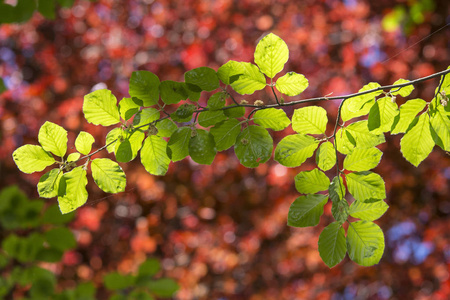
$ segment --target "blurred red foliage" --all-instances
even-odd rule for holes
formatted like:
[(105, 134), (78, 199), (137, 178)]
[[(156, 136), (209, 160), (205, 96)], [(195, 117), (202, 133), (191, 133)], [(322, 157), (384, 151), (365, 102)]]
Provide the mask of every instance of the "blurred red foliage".
[[(286, 227), (288, 207), (297, 196), (292, 180), (297, 172), (313, 168), (314, 162), (309, 160), (301, 168), (287, 169), (271, 161), (253, 170), (241, 167), (231, 150), (218, 154), (212, 166), (200, 166), (187, 159), (172, 165), (166, 177), (154, 177), (145, 172), (138, 159), (123, 166), (128, 178), (127, 192), (112, 196), (103, 194), (93, 182), (89, 182), (90, 198), (86, 206), (78, 210), (76, 220), (71, 224), (79, 243), (77, 250), (67, 253), (58, 269), (60, 288), (68, 287), (75, 281), (92, 280), (99, 283), (102, 275), (111, 270), (131, 272), (148, 256), (161, 257), (164, 275), (174, 277), (182, 285), (176, 299), (448, 299), (450, 295), (450, 201), (450, 159), (438, 148), (417, 169), (406, 162), (399, 151), (399, 136), (392, 136), (383, 147), (383, 161), (376, 170), (385, 178), (390, 209), (378, 222), (386, 235), (386, 251), (379, 265), (368, 268), (359, 267), (347, 259), (330, 271), (321, 261), (316, 247), (320, 230), (333, 219), (328, 204), (319, 227), (303, 229)], [(87, 124), (81, 112), (83, 97), (95, 87), (108, 87), (120, 99), (128, 94), (128, 78), (135, 69), (154, 71), (162, 80), (182, 80), (185, 71), (200, 66), (218, 67), (229, 60), (252, 61), (255, 44), (266, 32), (274, 32), (286, 41), (290, 49), (290, 59), (285, 69), (305, 74), (311, 84), (301, 98), (354, 92), (370, 81), (389, 84), (400, 78), (414, 79), (445, 69), (450, 63), (448, 28), (426, 37), (448, 22), (448, 2), (436, 0), (431, 11), (422, 11), (423, 22), (403, 27), (408, 22), (407, 15), (391, 30), (381, 26), (395, 7), (409, 8), (405, 1), (364, 1), (348, 0), (300, 1), (210, 0), (205, 1), (103, 0), (94, 3), (78, 0), (72, 9), (61, 9), (55, 22), (36, 16), (23, 25), (1, 25), (0, 30), (0, 73), (10, 90), (0, 96), (0, 120), (1, 124), (0, 165), (1, 185), (18, 184), (32, 196), (37, 196), (35, 186), (41, 174), (21, 175), (11, 159), (12, 150), (25, 143), (37, 143), (38, 128), (48, 119), (69, 129), (69, 144), (73, 145), (77, 131), (87, 130), (98, 140), (94, 146), (102, 147), (107, 130)], [(431, 81), (419, 85), (411, 96), (431, 100), (437, 81)], [(335, 118), (338, 103), (325, 103), (330, 119)], [(277, 142), (284, 133), (273, 133)], [(259, 94), (259, 98), (269, 101), (269, 96)]]

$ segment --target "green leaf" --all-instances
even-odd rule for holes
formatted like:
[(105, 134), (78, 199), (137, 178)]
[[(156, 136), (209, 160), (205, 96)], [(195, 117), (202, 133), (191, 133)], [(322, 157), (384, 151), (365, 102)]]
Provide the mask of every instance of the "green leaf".
[(328, 121), (325, 109), (321, 107), (317, 106), (309, 106), (304, 108), (296, 109), (294, 112), (292, 119), (292, 129), (298, 133), (307, 134), (325, 134), (326, 126)]
[(74, 0), (57, 0), (57, 1), (61, 6), (62, 7), (69, 8), (73, 6)]
[(67, 158), (67, 162), (74, 162), (78, 160), (80, 158), (81, 154), (77, 152), (75, 152), (70, 154), (69, 154)]
[(390, 97), (384, 97), (377, 100), (370, 110), (369, 114), (368, 123), (368, 127), (370, 131), (374, 131), (376, 133), (385, 132), (390, 131), (392, 126), (394, 122), (394, 119), (399, 113), (398, 107), (396, 103), (392, 101)]
[(87, 182), (86, 171), (82, 166), (75, 168), (71, 171), (64, 174), (61, 179), (58, 191), (58, 201), (60, 209), (63, 214), (70, 212), (85, 204), (87, 200), (88, 196), (86, 189)]
[(435, 144), (431, 134), (429, 117), (427, 113), (425, 113), (416, 118), (417, 122), (412, 128), (408, 130), (401, 140), (400, 144), (402, 153), (405, 158), (416, 167), (430, 154)]
[(346, 101), (344, 102), (341, 109), (341, 117), (344, 122), (348, 121), (348, 120), (368, 114), (371, 108), (375, 103), (375, 98), (373, 98), (364, 103), (366, 104), (364, 104), (359, 110), (354, 110), (350, 109), (350, 103), (352, 102)]
[(40, 197), (45, 198), (49, 198), (56, 197), (58, 194), (59, 183), (62, 176), (63, 176), (63, 172), (59, 169), (55, 168), (48, 172), (42, 176), (41, 177), (38, 184), (37, 185), (38, 192)]
[(376, 224), (366, 221), (358, 221), (356, 222), (352, 222), (348, 228), (347, 235), (347, 248), (350, 259), (362, 266), (371, 266), (377, 264), (380, 260), (383, 254), (385, 245), (383, 232)]
[(173, 133), (167, 145), (167, 152), (168, 156), (171, 160), (175, 162), (183, 159), (189, 155), (189, 141), (191, 137), (192, 131), (189, 127), (180, 127)]
[(276, 74), (283, 70), (284, 66), (287, 61), (289, 57), (289, 51), (288, 47), (284, 41), (279, 37), (272, 33), (270, 33), (261, 39), (257, 45), (254, 55), (254, 60), (263, 73), (267, 75), (270, 78), (274, 78)]
[[(369, 102), (371, 102), (374, 98), (382, 93), (381, 89), (380, 91), (377, 91), (362, 95), (350, 98), (345, 101), (348, 102), (348, 109), (353, 112), (359, 111), (364, 106)], [(359, 90), (358, 93), (363, 92), (381, 87), (379, 83), (371, 82)]]
[(266, 80), (264, 76), (260, 71), (257, 66), (247, 62), (241, 62), (241, 64), (243, 71), (241, 75), (234, 75), (232, 78), (236, 80), (232, 81), (230, 80), (231, 87), (237, 92), (242, 95), (247, 94), (253, 94), (256, 90), (260, 90), (266, 87)]
[(151, 72), (147, 71), (134, 71), (130, 79), (129, 91), (130, 97), (135, 97), (143, 101), (143, 106), (151, 106), (157, 104), (159, 97), (159, 92), (160, 80), (156, 75)]
[(226, 102), (225, 99), (225, 93), (223, 92), (218, 92), (214, 94), (208, 99), (207, 106), (210, 110), (218, 110), (224, 107)]
[(41, 146), (33, 145), (23, 145), (15, 150), (13, 153), (13, 159), (20, 171), (29, 174), (36, 172), (43, 171), (46, 167), (55, 163), (55, 160), (51, 154), (43, 149)]
[(119, 111), (120, 115), (124, 120), (128, 120), (134, 115), (139, 112), (140, 107), (133, 99), (129, 98), (123, 98), (119, 103)]
[(119, 139), (123, 136), (122, 135), (123, 130), (120, 128), (114, 128), (108, 133), (106, 137), (106, 142), (107, 148), (108, 153), (115, 152), (116, 144), (119, 143)]
[(169, 137), (176, 131), (178, 127), (177, 126), (172, 120), (168, 119), (164, 119), (156, 123), (156, 127), (158, 131), (157, 135), (161, 137)]
[(173, 280), (171, 279), (166, 278), (162, 278), (151, 282), (148, 285), (149, 290), (155, 294), (160, 297), (172, 297), (174, 294), (179, 288), (178, 284)]
[(7, 91), (7, 88), (5, 84), (3, 79), (1, 77), (0, 80), (0, 94), (4, 93), (3, 92)]
[(105, 192), (112, 193), (117, 193), (125, 191), (126, 181), (126, 176), (124, 172), (120, 166), (115, 162), (109, 159), (105, 158), (97, 158), (99, 159), (94, 159), (91, 163), (92, 176), (97, 186)]
[(352, 217), (367, 221), (373, 221), (381, 217), (387, 210), (389, 206), (382, 200), (377, 202), (369, 203), (364, 203), (359, 201), (355, 201), (351, 204), (350, 208), (349, 213)]
[(216, 124), (226, 119), (226, 117), (223, 111), (219, 110), (220, 111), (207, 111), (200, 113), (199, 117), (198, 118), (198, 122), (201, 126), (206, 127), (208, 127)]
[(47, 208), (42, 217), (42, 224), (48, 224), (61, 225), (65, 224), (69, 222), (74, 218), (75, 214), (76, 213), (62, 214), (61, 212), (56, 204)]
[(293, 72), (288, 72), (277, 80), (275, 86), (277, 90), (284, 94), (288, 96), (294, 96), (298, 95), (304, 91), (308, 87), (309, 83), (307, 79), (306, 79), (304, 75)]
[(134, 285), (135, 279), (135, 277), (131, 275), (123, 275), (117, 272), (113, 272), (106, 274), (103, 278), (104, 284), (107, 289), (112, 290), (120, 290), (125, 289)]
[(75, 146), (78, 152), (85, 155), (89, 154), (92, 148), (92, 145), (95, 141), (94, 137), (89, 133), (84, 131), (81, 131), (78, 135), (75, 141)]
[(340, 200), (342, 201), (336, 201), (332, 202), (332, 206), (331, 211), (334, 218), (338, 223), (342, 224), (347, 221), (349, 213), (349, 207), (348, 202), (344, 199)]
[(355, 148), (352, 153), (349, 154), (344, 160), (344, 169), (352, 171), (367, 171), (371, 169), (376, 167), (379, 163), (381, 159), (382, 153), (378, 148), (372, 147), (374, 148)]
[(269, 108), (268, 109), (258, 110), (254, 115), (253, 120), (256, 124), (260, 125), (265, 128), (269, 128), (278, 131), (285, 129), (291, 123), (285, 112), (281, 109)]
[(210, 165), (213, 161), (215, 157), (217, 151), (216, 150), (214, 138), (212, 134), (205, 130), (200, 129), (196, 129), (196, 134), (190, 139), (189, 144), (189, 155), (191, 156), (192, 160), (200, 164)]
[(329, 188), (328, 188), (330, 200), (334, 203), (343, 200), (346, 193), (346, 188), (343, 182), (343, 180), (341, 176), (335, 176), (331, 182)]
[(245, 107), (243, 106), (229, 105), (231, 106), (226, 106), (228, 107), (233, 106), (233, 108), (231, 108), (223, 110), (224, 113), (227, 117), (232, 118), (240, 118), (244, 116), (245, 114)]
[(252, 125), (247, 127), (237, 136), (236, 141), (235, 147), (234, 147), (236, 155), (240, 161), (240, 163), (246, 167), (250, 168), (254, 168), (267, 161), (270, 157), (272, 153), (273, 147), (273, 142), (272, 138), (266, 129), (256, 125)]
[(227, 85), (231, 84), (230, 79), (230, 77), (242, 74), (244, 73), (244, 67), (241, 63), (231, 60), (225, 64), (220, 67), (217, 72), (217, 74), (219, 78), (223, 83)]
[(186, 84), (191, 84), (198, 87), (204, 91), (213, 91), (219, 87), (219, 79), (215, 70), (207, 67), (200, 67), (189, 71), (184, 74)]
[(52, 21), (55, 17), (55, 0), (38, 0), (38, 10), (42, 15), (48, 19), (52, 19)]
[(143, 126), (151, 123), (159, 119), (160, 117), (160, 111), (154, 108), (147, 108), (143, 109), (137, 113), (133, 120), (133, 125), (136, 127)]
[(153, 258), (149, 258), (151, 259), (148, 259), (139, 266), (138, 276), (154, 276), (160, 269), (160, 263), (157, 259)]
[(346, 177), (348, 189), (355, 199), (362, 202), (373, 202), (384, 199), (386, 198), (385, 185), (383, 180), (380, 175), (369, 171), (362, 172), (357, 172), (346, 174)]
[(295, 187), (299, 193), (308, 194), (313, 194), (322, 191), (327, 190), (330, 184), (328, 177), (324, 173), (317, 169), (314, 169), (310, 171), (305, 171), (298, 173), (295, 177)]
[(227, 149), (234, 145), (236, 141), (237, 136), (241, 133), (241, 123), (236, 119), (231, 119), (220, 122), (210, 129), (210, 133), (213, 135), (216, 145), (217, 151), (222, 151)]
[(90, 123), (97, 125), (110, 126), (119, 123), (120, 121), (119, 111), (117, 105), (117, 101), (116, 97), (112, 94), (110, 90), (102, 89), (92, 92), (84, 97), (83, 110), (86, 120)]
[(162, 81), (160, 86), (161, 98), (164, 103), (169, 104), (176, 104), (180, 102), (181, 100), (185, 100), (189, 97), (188, 96), (183, 83), (172, 81)]
[(171, 114), (171, 119), (177, 122), (189, 122), (192, 118), (192, 116), (196, 108), (196, 106), (194, 105), (185, 103), (185, 104), (180, 105), (175, 112)]
[[(393, 95), (399, 95), (403, 97), (405, 97), (409, 96), (414, 89), (414, 87), (413, 85), (409, 85), (399, 89), (397, 88), (392, 88), (389, 92)], [(401, 79), (399, 79), (392, 84), (395, 85), (411, 82), (409, 80)]]
[(289, 209), (288, 218), (288, 226), (298, 227), (302, 227), (315, 226), (319, 224), (320, 218), (324, 211), (323, 209), (328, 200), (328, 196), (319, 194), (310, 194), (298, 197), (291, 205)]
[(316, 153), (316, 162), (318, 166), (321, 170), (326, 171), (330, 170), (336, 163), (336, 153), (333, 144), (328, 141), (321, 144)]
[(142, 143), (145, 137), (145, 133), (140, 130), (136, 130), (131, 133), (124, 133), (125, 137), (121, 142), (120, 140), (115, 143), (115, 152), (116, 160), (123, 163), (128, 162), (132, 160), (136, 157), (138, 152), (142, 148)]
[(289, 135), (282, 139), (277, 146), (275, 152), (275, 160), (281, 164), (288, 167), (296, 167), (301, 165), (308, 158), (312, 156), (317, 148), (319, 143), (316, 139), (310, 136), (305, 135), (301, 134), (296, 134), (292, 135)]
[(56, 227), (58, 228), (53, 228), (45, 232), (44, 235), (45, 238), (47, 243), (52, 247), (59, 250), (64, 251), (71, 249), (76, 247), (77, 243), (71, 230), (67, 228), (63, 227)]
[(323, 230), (319, 237), (318, 246), (319, 253), (321, 257), (324, 262), (329, 268), (333, 267), (343, 260), (347, 251), (347, 247), (346, 243), (345, 232), (342, 226), (337, 222), (333, 222), (323, 229)]
[(67, 131), (62, 127), (56, 124), (46, 121), (41, 127), (39, 131), (38, 138), (39, 142), (44, 150), (52, 153), (59, 157), (63, 157), (67, 150), (67, 141), (68, 143)]
[(426, 107), (426, 102), (421, 99), (412, 99), (407, 101), (407, 102), (400, 106), (400, 113), (396, 117), (393, 124), (393, 128), (391, 132), (392, 135), (406, 132), (410, 125), (414, 120), (418, 113), (422, 111)]
[(351, 153), (354, 148), (369, 148), (374, 147), (380, 144), (385, 142), (384, 134), (380, 133), (370, 132), (368, 128), (368, 121), (366, 120), (355, 122), (342, 129), (337, 132), (336, 137), (335, 143), (339, 152), (346, 155)]
[(450, 151), (450, 117), (446, 113), (443, 106), (438, 106), (437, 109), (432, 112), (432, 116), (430, 120), (433, 131), (432, 132), (433, 138), (438, 146), (439, 146), (445, 151)]
[(147, 137), (142, 148), (140, 153), (142, 165), (145, 167), (146, 171), (153, 175), (163, 176), (167, 173), (170, 161), (166, 151), (167, 147), (167, 142), (161, 137), (152, 135)]

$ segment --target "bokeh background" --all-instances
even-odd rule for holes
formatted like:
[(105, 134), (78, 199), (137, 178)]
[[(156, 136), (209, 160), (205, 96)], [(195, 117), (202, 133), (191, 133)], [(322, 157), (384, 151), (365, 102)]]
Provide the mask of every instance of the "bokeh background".
[[(272, 160), (254, 170), (241, 167), (232, 149), (218, 154), (212, 166), (200, 166), (187, 159), (171, 165), (168, 174), (162, 178), (149, 175), (137, 159), (122, 166), (127, 175), (127, 191), (116, 195), (106, 195), (90, 180), (88, 185), (89, 197), (88, 203), (77, 211), (75, 220), (69, 225), (77, 237), (78, 247), (66, 253), (61, 263), (45, 266), (58, 274), (58, 289), (69, 288), (77, 282), (100, 282), (104, 273), (116, 270), (125, 273), (133, 272), (148, 256), (161, 259), (163, 275), (176, 279), (181, 287), (175, 299), (450, 299), (450, 157), (438, 147), (417, 169), (403, 159), (399, 150), (400, 136), (388, 136), (386, 143), (380, 146), (384, 153), (381, 164), (374, 170), (386, 180), (388, 211), (378, 222), (385, 234), (386, 248), (381, 263), (371, 268), (360, 267), (347, 258), (331, 270), (321, 261), (317, 248), (318, 237), (324, 226), (332, 221), (330, 202), (326, 207), (319, 226), (312, 228), (291, 228), (286, 225), (289, 206), (297, 196), (292, 179), (299, 171), (313, 169), (315, 160), (311, 159), (299, 168), (289, 169), (279, 165)], [(450, 63), (450, 23), (450, 6), (447, 0), (372, 1), (348, 0), (295, 1), (291, 0), (204, 0), (200, 1), (104, 0), (93, 2), (79, 0), (73, 7), (58, 10), (55, 20), (48, 20), (37, 14), (25, 24), (0, 25), (0, 74), (9, 90), (0, 95), (0, 186), (18, 185), (31, 197), (37, 197), (36, 185), (41, 174), (26, 175), (19, 172), (12, 159), (13, 150), (26, 143), (36, 144), (39, 127), (47, 120), (57, 123), (69, 130), (69, 149), (79, 131), (88, 131), (95, 136), (97, 148), (105, 144), (106, 129), (86, 123), (81, 110), (83, 97), (93, 89), (108, 87), (120, 99), (128, 95), (128, 81), (133, 70), (149, 70), (164, 80), (182, 80), (185, 71), (202, 66), (217, 68), (229, 60), (253, 61), (253, 53), (258, 40), (270, 31), (278, 35), (289, 45), (290, 59), (285, 68), (305, 75), (309, 80), (309, 88), (296, 99), (355, 92), (370, 81), (388, 85), (400, 78), (413, 79), (444, 70)], [(429, 102), (439, 81), (432, 80), (418, 85), (410, 98), (422, 98)], [(330, 119), (336, 118), (337, 103), (325, 103)], [(285, 133), (273, 132), (274, 141), (279, 141)], [(274, 100), (262, 93), (256, 96), (267, 102)]]

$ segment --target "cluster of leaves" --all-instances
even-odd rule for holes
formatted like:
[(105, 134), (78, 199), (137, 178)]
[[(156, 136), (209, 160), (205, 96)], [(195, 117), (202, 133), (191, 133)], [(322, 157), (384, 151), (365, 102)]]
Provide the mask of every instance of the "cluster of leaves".
[(58, 5), (65, 8), (72, 7), (74, 3), (74, 0), (18, 0), (16, 5), (14, 6), (4, 3), (4, 0), (0, 0), (0, 24), (5, 23), (20, 23), (28, 21), (33, 15), (36, 11), (48, 19), (55, 19), (55, 15), (56, 9)]
[[(0, 227), (2, 231), (0, 258), (0, 268), (2, 269), (0, 281), (0, 297), (6, 297), (11, 294), (17, 289), (25, 292), (32, 299), (95, 299), (96, 289), (93, 283), (81, 283), (73, 289), (66, 289), (59, 293), (55, 289), (57, 281), (55, 274), (39, 266), (42, 262), (60, 262), (65, 251), (76, 248), (76, 241), (72, 232), (64, 225), (73, 219), (74, 213), (62, 215), (56, 204), (50, 206), (43, 211), (44, 201), (40, 200), (31, 200), (15, 186), (3, 189), (0, 193)], [(152, 295), (160, 297), (169, 297), (178, 290), (178, 285), (171, 279), (165, 278), (157, 279), (153, 278), (160, 269), (159, 261), (155, 259), (149, 259), (140, 265), (137, 276), (127, 275), (121, 275), (115, 271), (104, 276), (104, 287), (113, 292), (110, 299), (154, 299)]]
[[(162, 81), (153, 73), (146, 71), (135, 71), (130, 78), (129, 97), (118, 102), (109, 90), (97, 90), (85, 96), (83, 110), (86, 120), (92, 124), (106, 126), (121, 124), (109, 132), (106, 138), (106, 145), (92, 152), (93, 137), (88, 132), (81, 132), (75, 142), (77, 152), (67, 155), (67, 130), (48, 121), (40, 129), (38, 138), (41, 146), (25, 145), (14, 151), (13, 157), (19, 169), (26, 173), (41, 171), (52, 164), (60, 165), (41, 177), (38, 186), (39, 196), (48, 198), (58, 196), (59, 207), (63, 213), (71, 212), (85, 203), (88, 197), (86, 189), (87, 171), (90, 166), (93, 179), (103, 191), (113, 193), (124, 191), (126, 182), (124, 171), (116, 162), (106, 158), (90, 159), (93, 155), (104, 149), (114, 154), (117, 161), (124, 163), (132, 160), (140, 153), (141, 162), (148, 172), (155, 175), (165, 175), (171, 161), (176, 162), (188, 156), (198, 164), (212, 164), (217, 152), (234, 147), (234, 152), (242, 165), (253, 168), (265, 162), (273, 155), (273, 140), (268, 130), (280, 131), (291, 125), (296, 134), (288, 135), (279, 142), (274, 151), (274, 160), (287, 167), (298, 167), (315, 154), (318, 168), (298, 174), (295, 179), (296, 190), (305, 195), (295, 200), (289, 211), (288, 225), (297, 227), (316, 226), (328, 200), (332, 200), (332, 212), (336, 221), (325, 228), (319, 239), (319, 251), (324, 262), (331, 267), (340, 262), (348, 251), (350, 259), (361, 265), (368, 266), (378, 263), (384, 251), (384, 237), (382, 231), (373, 221), (382, 216), (387, 209), (385, 186), (381, 176), (371, 171), (380, 161), (382, 153), (376, 146), (385, 142), (385, 133), (398, 134), (405, 133), (401, 141), (401, 150), (404, 157), (416, 166), (427, 157), (436, 144), (446, 151), (450, 150), (450, 115), (446, 93), (450, 93), (450, 79), (445, 76), (450, 70), (412, 81), (401, 79), (385, 88), (376, 83), (369, 83), (357, 93), (345, 96), (316, 98), (286, 102), (277, 92), (285, 96), (297, 96), (308, 87), (308, 80), (301, 74), (289, 72), (274, 81), (275, 76), (282, 71), (289, 57), (289, 51), (285, 41), (273, 34), (268, 34), (258, 43), (254, 56), (255, 63), (229, 61), (216, 71), (205, 66), (186, 72), (184, 82)], [(399, 108), (396, 102), (396, 95), (406, 97), (412, 92), (414, 83), (439, 76), (443, 75), (434, 98), (430, 103), (420, 99), (409, 100)], [(328, 119), (326, 110), (318, 106), (309, 106), (296, 109), (290, 119), (281, 107), (304, 103), (342, 99), (332, 134), (327, 134)], [(271, 89), (276, 103), (268, 105), (259, 99), (250, 105), (244, 100), (238, 102), (228, 90), (230, 88), (244, 96), (266, 88)], [(206, 107), (198, 103), (202, 92), (211, 92)], [(330, 181), (325, 172), (336, 166), (336, 176)], [(338, 152), (346, 156), (340, 169)], [(171, 105), (179, 105), (171, 114), (166, 108)], [(346, 236), (343, 225), (346, 221), (349, 225)], [(350, 216), (361, 221), (350, 222)], [(349, 205), (348, 198), (356, 201)], [(253, 109), (246, 114), (246, 107)]]

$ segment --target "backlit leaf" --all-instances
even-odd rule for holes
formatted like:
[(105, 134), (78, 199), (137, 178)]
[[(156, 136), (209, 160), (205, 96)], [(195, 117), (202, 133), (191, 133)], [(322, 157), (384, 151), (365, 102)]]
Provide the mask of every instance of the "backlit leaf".
[(235, 75), (231, 77), (230, 82), (233, 89), (240, 94), (244, 95), (245, 94), (253, 94), (256, 90), (260, 90), (266, 87), (266, 79), (260, 71), (257, 66), (247, 62), (241, 62), (238, 64), (241, 64), (243, 71), (241, 75)]
[(254, 60), (264, 74), (265, 74), (270, 78), (272, 78), (282, 70), (289, 57), (289, 50), (285, 42), (279, 37), (272, 33), (270, 33), (262, 38), (257, 45), (254, 55)]
[(317, 148), (319, 143), (316, 139), (310, 136), (305, 135), (301, 134), (296, 134), (292, 135), (289, 135), (282, 139), (278, 144), (275, 151), (275, 160), (281, 164), (288, 167), (296, 167), (301, 165), (308, 158), (312, 156)]
[(387, 210), (389, 206), (382, 200), (377, 202), (369, 203), (364, 203), (359, 201), (355, 201), (351, 204), (350, 208), (349, 213), (352, 217), (367, 221), (373, 221), (381, 217)]
[(298, 95), (304, 91), (308, 87), (309, 83), (307, 79), (306, 79), (304, 75), (293, 72), (288, 72), (277, 80), (275, 85), (277, 90), (284, 94), (288, 96), (294, 96)]
[(316, 162), (318, 166), (321, 170), (326, 171), (330, 170), (336, 163), (336, 153), (333, 144), (328, 141), (321, 144), (316, 153)]
[(401, 140), (400, 144), (402, 153), (405, 158), (416, 167), (430, 154), (435, 144), (431, 134), (429, 117), (427, 113), (425, 113), (416, 118), (417, 122), (412, 128), (408, 130)]
[(119, 111), (120, 115), (124, 120), (128, 120), (134, 115), (139, 112), (140, 107), (133, 99), (129, 98), (123, 98), (119, 103)]
[(400, 106), (400, 113), (395, 118), (394, 122), (392, 126), (393, 128), (391, 134), (395, 134), (402, 133), (406, 132), (410, 125), (414, 120), (418, 113), (422, 111), (426, 107), (426, 102), (421, 99), (412, 99), (407, 101), (407, 102)]
[(94, 137), (89, 133), (84, 131), (81, 131), (78, 135), (75, 141), (75, 146), (78, 152), (85, 155), (89, 154), (92, 148), (92, 145), (95, 141)]
[(441, 147), (445, 151), (450, 151), (450, 117), (446, 113), (443, 106), (439, 106), (436, 110), (432, 112), (432, 116), (430, 120), (433, 131), (432, 130), (433, 137), (437, 145)]
[(376, 224), (366, 221), (359, 221), (355, 222), (352, 222), (348, 228), (347, 235), (347, 248), (350, 259), (362, 266), (371, 266), (377, 264), (383, 255), (385, 245), (383, 232)]
[(163, 176), (167, 173), (170, 161), (166, 151), (167, 147), (167, 142), (163, 138), (158, 136), (150, 135), (145, 139), (144, 144), (141, 150), (140, 157), (141, 155), (141, 161), (147, 172), (153, 175)]
[(220, 122), (210, 129), (210, 133), (213, 135), (216, 145), (217, 151), (222, 151), (227, 149), (234, 145), (236, 141), (237, 136), (241, 133), (241, 123), (236, 119), (230, 119), (225, 121)]
[[(414, 85), (410, 84), (412, 85), (408, 85), (399, 89), (400, 88), (392, 88), (389, 92), (393, 95), (399, 95), (403, 97), (405, 97), (409, 96), (414, 89)], [(411, 82), (409, 80), (401, 79), (399, 79), (392, 84), (395, 85)]]
[(139, 127), (147, 125), (159, 119), (160, 117), (160, 111), (154, 108), (147, 108), (143, 109), (137, 113), (133, 120), (133, 124), (135, 127)]
[(329, 193), (330, 200), (334, 203), (343, 200), (346, 193), (346, 188), (343, 182), (343, 180), (341, 176), (337, 177), (336, 175), (332, 180), (328, 189)]
[(133, 131), (135, 132), (127, 133), (123, 132), (124, 137), (115, 143), (115, 157), (118, 162), (128, 162), (132, 160), (136, 157), (138, 152), (142, 148), (142, 143), (145, 137), (145, 133), (140, 130)]
[(82, 166), (75, 168), (71, 171), (64, 174), (60, 181), (58, 192), (58, 201), (60, 209), (63, 214), (70, 212), (85, 204), (87, 200), (88, 196), (86, 189), (87, 182), (86, 171)]
[(191, 137), (192, 131), (189, 127), (180, 127), (171, 136), (166, 149), (168, 156), (171, 160), (175, 162), (183, 159), (189, 155), (189, 141)]
[(313, 194), (322, 191), (327, 190), (330, 184), (328, 177), (324, 173), (317, 169), (314, 169), (310, 171), (305, 171), (298, 173), (295, 177), (295, 187), (299, 193), (308, 194)]
[(230, 82), (230, 77), (237, 75), (243, 74), (244, 72), (244, 68), (242, 64), (238, 62), (231, 60), (225, 64), (220, 67), (217, 72), (219, 78), (224, 84), (228, 85), (232, 82)]
[(67, 148), (68, 137), (67, 136), (67, 131), (62, 127), (56, 124), (46, 121), (41, 127), (39, 131), (38, 138), (39, 142), (44, 150), (52, 153), (57, 156), (62, 157), (66, 154)]
[(41, 177), (38, 184), (37, 185), (38, 192), (40, 197), (45, 198), (49, 198), (56, 197), (58, 194), (59, 183), (63, 173), (60, 169), (55, 168), (41, 176)]
[(253, 120), (256, 124), (260, 125), (265, 128), (269, 128), (278, 131), (285, 129), (291, 123), (285, 112), (281, 109), (269, 108), (268, 109), (258, 110), (254, 115)]
[(54, 157), (48, 152), (44, 150), (41, 146), (33, 145), (23, 145), (15, 150), (13, 153), (13, 159), (20, 171), (28, 174), (41, 171), (47, 167), (55, 163)]
[(368, 123), (368, 127), (370, 131), (374, 131), (376, 133), (385, 132), (390, 131), (395, 118), (399, 113), (398, 107), (396, 103), (392, 101), (390, 97), (384, 97), (377, 100), (370, 110), (369, 114)]
[(99, 159), (94, 159), (91, 163), (92, 176), (97, 186), (105, 192), (112, 193), (117, 193), (125, 191), (126, 181), (126, 176), (124, 172), (120, 166), (115, 162), (109, 159), (105, 158), (97, 158)]
[(296, 109), (294, 112), (292, 119), (292, 127), (297, 133), (308, 134), (325, 134), (326, 126), (328, 121), (326, 111), (324, 108), (316, 106), (309, 106), (304, 108)]
[(386, 198), (385, 185), (383, 180), (380, 175), (369, 171), (362, 172), (357, 172), (346, 174), (346, 178), (349, 192), (351, 193), (356, 200), (363, 202), (375, 202)]
[(116, 96), (112, 95), (111, 91), (104, 89), (100, 89), (102, 90), (97, 90), (88, 94), (84, 97), (83, 108), (83, 112), (85, 117), (88, 122), (97, 125), (110, 126), (119, 123), (120, 121), (119, 111), (117, 105), (117, 101)]
[[(353, 112), (359, 111), (366, 103), (371, 101), (377, 96), (381, 94), (383, 92), (381, 90), (377, 91), (376, 91), (362, 95), (350, 98), (345, 101), (348, 102), (348, 109)], [(363, 92), (381, 87), (379, 83), (371, 82), (359, 90), (358, 93)]]
[(344, 169), (352, 171), (367, 171), (371, 169), (376, 167), (379, 163), (382, 155), (382, 151), (374, 147), (372, 148), (355, 148), (352, 153), (349, 154), (344, 160)]

